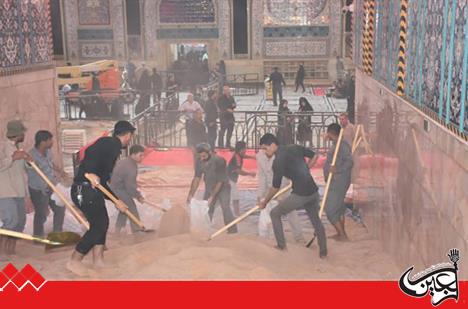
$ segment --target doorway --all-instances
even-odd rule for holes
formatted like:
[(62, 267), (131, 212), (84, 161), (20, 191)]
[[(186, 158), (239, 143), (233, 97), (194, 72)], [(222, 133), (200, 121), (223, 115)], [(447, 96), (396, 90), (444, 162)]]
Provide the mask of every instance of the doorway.
[(209, 70), (209, 63), (208, 46), (204, 43), (175, 43), (170, 45), (170, 60), (169, 71), (174, 72), (175, 79), (177, 84), (186, 87), (192, 88), (198, 85), (208, 83), (210, 73)]

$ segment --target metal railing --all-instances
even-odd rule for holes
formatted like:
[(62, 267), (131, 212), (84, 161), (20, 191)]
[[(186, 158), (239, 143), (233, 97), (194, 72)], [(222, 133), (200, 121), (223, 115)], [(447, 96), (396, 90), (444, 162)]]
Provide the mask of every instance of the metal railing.
[(230, 74), (226, 75), (226, 79), (225, 82), (229, 87), (233, 88), (232, 94), (235, 96), (244, 96), (255, 95), (259, 94), (259, 90), (263, 85), (263, 81), (261, 81), (258, 73), (246, 73), (244, 74)]
[(95, 94), (84, 94), (77, 97), (69, 97), (61, 95), (59, 97), (60, 111), (61, 118), (67, 120), (77, 120), (81, 119), (96, 120), (102, 120), (111, 119), (115, 120), (122, 119), (130, 119), (135, 104), (126, 100), (117, 98), (107, 102)]
[[(276, 112), (252, 111), (236, 111), (234, 114), (235, 119), (231, 145), (240, 140), (245, 141), (249, 148), (258, 148), (260, 138), (266, 133), (271, 133), (277, 135), (283, 143), (292, 144), (303, 144), (315, 150), (323, 150), (328, 149), (329, 145), (324, 139), (324, 135), (329, 124), (337, 121), (338, 113), (327, 112), (293, 113), (285, 115), (280, 115)], [(137, 129), (134, 140), (134, 142), (150, 147), (160, 147), (164, 148), (181, 147), (187, 147), (187, 134), (183, 114), (177, 111), (158, 111), (152, 110), (133, 121)], [(221, 124), (218, 121), (218, 130)]]

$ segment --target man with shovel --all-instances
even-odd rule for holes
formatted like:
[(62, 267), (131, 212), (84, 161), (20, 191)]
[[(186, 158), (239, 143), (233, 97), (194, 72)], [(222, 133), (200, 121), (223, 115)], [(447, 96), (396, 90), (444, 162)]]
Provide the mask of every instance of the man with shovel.
[(351, 173), (353, 165), (353, 161), (351, 147), (346, 140), (342, 140), (336, 159), (335, 165), (332, 165), (332, 162), (341, 128), (340, 124), (335, 123), (328, 125), (327, 132), (327, 138), (332, 141), (333, 145), (327, 153), (327, 159), (323, 169), (325, 182), (332, 172), (333, 174), (329, 189), (328, 197), (324, 208), (328, 219), (335, 228), (337, 232), (337, 234), (331, 237), (338, 241), (347, 241), (348, 238), (344, 228), (344, 215), (346, 208), (344, 200), (348, 189), (351, 183)]
[[(227, 173), (226, 163), (225, 159), (213, 153), (209, 144), (205, 143), (202, 143), (196, 146), (196, 150), (198, 157), (196, 162), (195, 173), (187, 199), (187, 203), (190, 203), (198, 189), (202, 175), (204, 179), (205, 187), (204, 200), (208, 201), (210, 219), (212, 219), (214, 213), (215, 205), (219, 202), (221, 206), (225, 225), (233, 221), (234, 217), (230, 208), (231, 190)], [(228, 233), (237, 233), (237, 227), (234, 225), (228, 229)]]
[[(99, 184), (109, 191), (111, 191), (107, 183), (109, 180), (115, 164), (121, 153), (121, 149), (127, 147), (131, 140), (135, 129), (129, 121), (119, 121), (114, 125), (113, 137), (101, 137), (92, 145), (86, 149), (84, 158), (80, 164), (78, 171), (71, 189), (71, 196), (74, 203), (84, 214), (90, 225), (90, 229), (84, 234), (81, 240), (76, 246), (71, 258), (67, 264), (67, 269), (79, 276), (86, 276), (89, 272), (82, 263), (83, 258), (89, 251), (93, 250), (94, 267), (100, 268), (105, 267), (103, 259), (103, 255), (109, 223), (109, 219), (105, 204), (104, 195), (97, 189), (95, 184)], [(123, 213), (128, 207), (120, 200), (116, 200), (115, 205)]]
[[(327, 257), (327, 248), (324, 228), (318, 215), (319, 205), (319, 198), (318, 189), (310, 173), (310, 168), (315, 164), (317, 157), (313, 151), (307, 148), (297, 145), (278, 146), (278, 140), (273, 134), (267, 133), (260, 140), (260, 147), (265, 150), (266, 155), (270, 157), (276, 155), (273, 164), (273, 183), (267, 195), (258, 205), (263, 210), (280, 189), (283, 176), (290, 179), (292, 183), (292, 193), (280, 202), (270, 213), (274, 232), (277, 243), (277, 249), (282, 250), (286, 250), (286, 244), (281, 217), (297, 209), (304, 208), (316, 232), (320, 249), (319, 254), (320, 258)], [(310, 159), (308, 163), (303, 159), (306, 157)]]
[[(126, 158), (119, 161), (113, 171), (110, 184), (111, 188), (118, 198), (124, 202), (129, 207), (129, 211), (135, 215), (139, 219), (138, 209), (133, 199), (137, 199), (140, 203), (144, 203), (144, 199), (137, 187), (138, 164), (143, 160), (144, 151), (144, 147), (140, 145), (134, 145), (130, 148), (129, 157)], [(126, 226), (127, 217), (124, 213), (119, 213), (116, 222), (116, 232), (118, 233)], [(133, 222), (131, 222), (131, 230), (133, 234), (137, 232), (141, 229)]]
[[(12, 120), (7, 123), (6, 139), (0, 140), (0, 220), (2, 224), (1, 228), (4, 229), (19, 232), (23, 232), (26, 222), (25, 199), (28, 195), (27, 189), (26, 162), (32, 160), (30, 155), (20, 148), (20, 144), (24, 141), (25, 137), (26, 128), (20, 120)], [(7, 261), (7, 255), (11, 255), (15, 254), (16, 238), (0, 235), (0, 261)]]
[[(65, 214), (65, 208), (56, 205), (56, 204), (51, 198), (52, 192), (48, 185), (40, 176), (37, 172), (32, 169), (28, 169), (28, 178), (29, 190), (34, 208), (33, 235), (39, 237), (44, 237), (44, 224), (47, 219), (49, 205), (54, 214), (53, 221), (53, 232), (61, 232), (63, 226)], [(29, 152), (35, 163), (55, 186), (58, 182), (54, 171), (58, 171), (53, 163), (50, 151), (53, 145), (53, 136), (51, 132), (43, 130), (41, 130), (35, 133), (35, 145)]]

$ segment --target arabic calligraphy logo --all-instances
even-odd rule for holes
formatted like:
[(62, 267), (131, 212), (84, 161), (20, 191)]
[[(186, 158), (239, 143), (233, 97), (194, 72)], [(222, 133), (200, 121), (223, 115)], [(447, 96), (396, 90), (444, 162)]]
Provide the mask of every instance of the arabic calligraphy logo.
[(2, 292), (10, 285), (16, 287), (18, 291), (23, 290), (28, 285), (33, 287), (38, 292), (47, 281), (30, 265), (28, 264), (20, 271), (12, 264), (10, 263), (0, 271), (0, 292)]
[(410, 274), (414, 267), (410, 267), (407, 271), (404, 272), (399, 281), (399, 287), (407, 295), (418, 298), (426, 296), (429, 291), (431, 298), (432, 306), (437, 306), (444, 301), (451, 298), (457, 301), (459, 295), (457, 274), (458, 268), (457, 263), (460, 257), (459, 250), (453, 249), (449, 251), (448, 256), (452, 264), (448, 263), (442, 263), (431, 267), (413, 277), (413, 279), (410, 279)]

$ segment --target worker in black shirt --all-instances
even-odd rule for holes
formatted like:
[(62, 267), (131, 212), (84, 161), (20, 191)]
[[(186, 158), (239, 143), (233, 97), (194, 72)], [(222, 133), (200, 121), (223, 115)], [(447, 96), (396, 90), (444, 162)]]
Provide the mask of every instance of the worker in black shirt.
[(218, 111), (217, 102), (218, 96), (216, 91), (210, 90), (208, 93), (208, 100), (205, 105), (205, 123), (207, 128), (208, 134), (208, 142), (212, 148), (210, 149), (215, 149), (215, 144), (217, 137), (217, 133), (218, 125), (217, 127)]
[(280, 102), (283, 99), (282, 88), (283, 85), (286, 86), (283, 76), (278, 70), (278, 67), (274, 67), (274, 72), (270, 74), (269, 81), (272, 83), (273, 99), (274, 106), (277, 106), (277, 98), (279, 94), (279, 98)]
[[(195, 174), (192, 180), (189, 193), (187, 199), (187, 204), (190, 204), (198, 189), (201, 179), (203, 178), (205, 185), (205, 191), (203, 197), (204, 200), (208, 201), (209, 211), (208, 213), (211, 221), (213, 218), (215, 207), (219, 202), (223, 214), (224, 224), (226, 225), (235, 220), (230, 207), (231, 190), (227, 174), (226, 163), (225, 159), (215, 154), (207, 143), (203, 143), (196, 146), (197, 156), (197, 160), (195, 166)], [(228, 229), (228, 233), (237, 233), (237, 226), (235, 225)]]
[[(231, 89), (227, 86), (223, 86), (223, 95), (219, 99), (218, 105), (220, 112), (220, 119), (221, 127), (218, 140), (218, 147), (221, 148), (231, 148), (231, 139), (234, 127), (235, 120), (234, 113), (234, 109), (236, 108), (236, 104), (234, 98), (231, 94)], [(226, 140), (224, 140), (225, 134), (226, 136)], [(226, 142), (224, 145), (224, 141)]]
[[(104, 267), (103, 254), (109, 222), (109, 219), (105, 205), (104, 196), (93, 184), (99, 183), (112, 193), (108, 185), (114, 165), (121, 153), (121, 149), (127, 147), (133, 135), (135, 129), (128, 121), (120, 121), (116, 123), (112, 137), (102, 137), (96, 141), (93, 145), (86, 149), (84, 158), (80, 164), (71, 189), (71, 196), (74, 203), (83, 213), (90, 224), (90, 228), (83, 236), (79, 243), (77, 244), (70, 260), (67, 264), (67, 269), (80, 276), (84, 276), (88, 274), (87, 270), (81, 262), (84, 257), (89, 251), (93, 250), (93, 254), (94, 264), (96, 268)], [(118, 209), (123, 212), (128, 207), (120, 200), (115, 204)], [(91, 183), (85, 176), (86, 173), (92, 178)]]
[[(318, 214), (319, 208), (319, 198), (318, 189), (309, 171), (311, 167), (315, 164), (317, 157), (313, 151), (307, 148), (298, 145), (278, 146), (278, 140), (274, 135), (267, 133), (260, 140), (260, 147), (264, 149), (267, 156), (275, 156), (273, 163), (273, 182), (268, 194), (259, 204), (260, 209), (264, 209), (268, 203), (279, 190), (281, 186), (281, 182), (283, 177), (290, 179), (292, 183), (292, 193), (286, 198), (279, 202), (278, 206), (272, 209), (270, 213), (273, 228), (277, 244), (277, 249), (286, 250), (286, 244), (281, 217), (296, 209), (305, 208), (317, 236), (320, 250), (318, 255), (322, 258), (326, 257), (327, 251), (325, 232), (324, 228)], [(304, 157), (309, 157), (308, 163), (305, 162)]]

